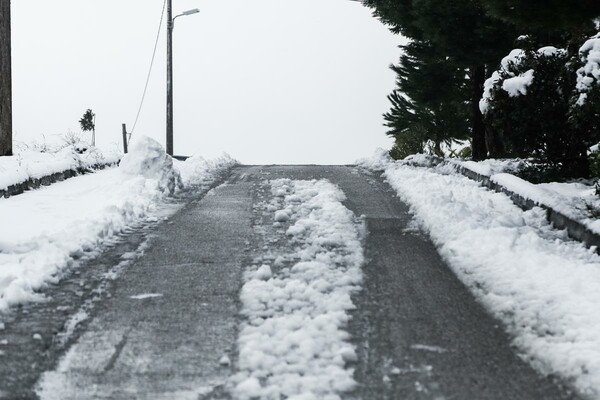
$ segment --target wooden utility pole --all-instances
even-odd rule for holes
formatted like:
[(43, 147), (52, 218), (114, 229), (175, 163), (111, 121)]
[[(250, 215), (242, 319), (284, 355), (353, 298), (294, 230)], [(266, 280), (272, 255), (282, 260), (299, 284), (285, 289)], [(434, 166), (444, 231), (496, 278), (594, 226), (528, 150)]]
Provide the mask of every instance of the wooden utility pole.
[(11, 39), (10, 0), (0, 0), (0, 156), (8, 156), (12, 155), (12, 88), (11, 65)]
[(172, 39), (174, 23), (172, 12), (172, 0), (167, 0), (167, 90), (166, 133), (166, 150), (169, 155), (173, 156), (173, 54)]
[(122, 128), (123, 142), (124, 153), (127, 154), (128, 152), (128, 144), (127, 131), (126, 124), (122, 124)]

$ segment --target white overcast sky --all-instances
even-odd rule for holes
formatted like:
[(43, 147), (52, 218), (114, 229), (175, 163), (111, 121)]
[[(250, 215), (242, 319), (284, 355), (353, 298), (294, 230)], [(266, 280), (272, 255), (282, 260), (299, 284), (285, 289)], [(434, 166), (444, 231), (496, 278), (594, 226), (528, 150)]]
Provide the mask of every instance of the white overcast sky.
[[(389, 147), (392, 141), (385, 136), (381, 114), (389, 108), (386, 96), (394, 87), (395, 76), (387, 67), (397, 61), (402, 38), (393, 35), (359, 3), (342, 0), (173, 0), (174, 13), (198, 7), (202, 13), (177, 19), (174, 38), (175, 125), (174, 144), (176, 154), (213, 157), (225, 152), (245, 163), (307, 163), (328, 164), (349, 163), (372, 152), (375, 147)], [(121, 122), (132, 128), (146, 77), (164, 0), (21, 0), (12, 2), (14, 139), (21, 142), (51, 141), (68, 131), (80, 132), (78, 121), (88, 107), (97, 114), (97, 142), (101, 148), (120, 146)], [(146, 135), (165, 143), (165, 33), (163, 29), (148, 94), (134, 136)]]

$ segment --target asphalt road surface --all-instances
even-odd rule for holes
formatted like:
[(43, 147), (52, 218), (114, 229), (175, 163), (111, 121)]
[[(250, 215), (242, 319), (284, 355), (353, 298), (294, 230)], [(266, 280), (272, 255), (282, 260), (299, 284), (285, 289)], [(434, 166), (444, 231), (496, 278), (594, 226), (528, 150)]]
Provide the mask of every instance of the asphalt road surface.
[[(376, 174), (347, 166), (243, 166), (235, 168), (226, 183), (207, 193), (180, 200), (186, 203), (164, 222), (132, 229), (100, 256), (89, 261), (46, 291), (49, 302), (28, 305), (12, 311), (0, 338), (9, 342), (0, 358), (0, 398), (11, 399), (119, 399), (228, 399), (224, 384), (235, 369), (239, 300), (243, 269), (267, 246), (256, 233), (262, 222), (254, 207), (262, 181), (279, 178), (304, 179), (325, 178), (338, 185), (347, 194), (346, 206), (358, 216), (364, 216), (367, 228), (363, 290), (354, 297), (356, 308), (349, 329), (360, 359), (353, 367), (359, 386), (347, 399), (579, 399), (553, 377), (542, 377), (521, 360), (499, 322), (490, 317), (446, 266), (427, 237), (413, 227), (408, 209)], [(124, 264), (122, 253), (133, 254)]]

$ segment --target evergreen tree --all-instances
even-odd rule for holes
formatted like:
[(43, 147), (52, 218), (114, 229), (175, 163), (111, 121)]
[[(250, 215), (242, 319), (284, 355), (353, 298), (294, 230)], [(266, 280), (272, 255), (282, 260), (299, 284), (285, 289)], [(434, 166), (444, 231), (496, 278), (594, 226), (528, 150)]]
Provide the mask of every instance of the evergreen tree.
[[(511, 25), (497, 19), (488, 17), (482, 3), (476, 0), (366, 0), (365, 4), (375, 9), (373, 13), (393, 30), (416, 40), (427, 39), (451, 62), (467, 69), (469, 86), (468, 98), (470, 102), (473, 159), (484, 159), (487, 155), (485, 128), (482, 115), (478, 105), (486, 75), (486, 65), (494, 65), (510, 49), (516, 33)], [(464, 80), (463, 76), (452, 83), (461, 85)]]
[(92, 132), (92, 146), (96, 145), (95, 144), (95, 115), (92, 111), (91, 109), (87, 109), (83, 116), (79, 121), (82, 131), (87, 132)]
[(373, 9), (373, 14), (383, 23), (388, 26), (393, 33), (400, 34), (411, 39), (420, 40), (423, 36), (423, 32), (414, 22), (412, 0), (364, 0), (363, 4)]
[(441, 156), (440, 144), (444, 142), (449, 142), (455, 139), (465, 139), (468, 134), (468, 108), (463, 99), (465, 90), (464, 86), (455, 82), (462, 82), (464, 70), (439, 54), (436, 48), (429, 43), (423, 42), (413, 42), (401, 47), (403, 51), (399, 64), (391, 67), (397, 74), (397, 89), (387, 97), (392, 104), (391, 110), (383, 116), (389, 129), (387, 134), (393, 136), (396, 140), (393, 154), (395, 158), (402, 158), (408, 155), (423, 151), (428, 143), (432, 145), (432, 151)]
[(581, 27), (589, 24), (591, 21), (600, 16), (600, 1), (595, 0), (487, 0), (481, 0), (492, 15), (511, 23), (517, 24), (520, 28), (531, 29), (541, 28), (547, 30), (565, 29), (570, 30), (577, 30)]

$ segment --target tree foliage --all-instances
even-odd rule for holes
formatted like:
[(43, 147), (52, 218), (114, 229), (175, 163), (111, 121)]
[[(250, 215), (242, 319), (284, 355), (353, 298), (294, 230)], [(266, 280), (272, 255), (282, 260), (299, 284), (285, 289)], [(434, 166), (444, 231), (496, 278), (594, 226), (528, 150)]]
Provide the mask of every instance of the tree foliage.
[[(586, 177), (589, 175), (588, 148), (600, 141), (600, 87), (592, 78), (590, 86), (577, 84), (586, 77), (584, 66), (587, 60), (586, 54), (574, 53), (566, 49), (545, 48), (537, 49), (535, 42), (528, 40), (520, 42), (524, 49), (519, 56), (508, 62), (489, 80), (490, 84), (486, 121), (488, 126), (501, 134), (509, 155), (521, 157), (533, 158), (546, 164), (560, 176), (564, 178)], [(530, 83), (519, 93), (510, 90), (507, 84), (527, 74), (533, 77)]]
[[(392, 67), (398, 76), (396, 89), (388, 97), (392, 105), (391, 110), (384, 115), (388, 133), (397, 139), (392, 153), (397, 156), (413, 151), (422, 151), (426, 142), (439, 143), (467, 131), (466, 123), (469, 122), (474, 160), (506, 154), (536, 158), (550, 164), (565, 177), (586, 176), (589, 170), (586, 148), (600, 140), (600, 84), (589, 86), (582, 93), (579, 81), (594, 78), (577, 76), (583, 69), (585, 54), (579, 54), (579, 48), (597, 26), (600, 14), (600, 0), (363, 0), (376, 16), (393, 31), (412, 39), (411, 44), (401, 47), (404, 53), (398, 65)], [(478, 105), (485, 81), (514, 46), (515, 40), (526, 44), (523, 61), (499, 70), (491, 89), (491, 107), (484, 121)], [(524, 94), (516, 95), (502, 87), (506, 83), (513, 84), (512, 78), (525, 79), (527, 75), (535, 77)], [(558, 52), (537, 52), (545, 45), (564, 49)], [(600, 49), (600, 35), (597, 45)]]
[(83, 116), (79, 121), (82, 131), (87, 132), (92, 131), (91, 145), (95, 147), (95, 115), (91, 109), (87, 109)]
[(546, 30), (555, 30), (559, 29), (574, 30), (578, 30), (582, 26), (588, 25), (592, 20), (600, 16), (600, 2), (596, 0), (481, 0), (491, 15), (505, 21), (516, 24), (521, 28), (528, 29), (542, 28)]
[[(547, 55), (528, 48), (517, 60), (508, 62), (506, 68), (501, 68), (491, 89), (490, 107), (485, 116), (486, 121), (491, 129), (500, 132), (505, 142), (505, 149), (509, 155), (519, 157), (534, 157), (555, 162), (561, 162), (563, 150), (569, 145), (566, 139), (567, 123), (566, 117), (569, 107), (569, 95), (574, 85), (574, 77), (567, 72), (564, 67), (569, 57), (565, 52), (557, 52), (551, 55)], [(511, 93), (505, 89), (505, 83), (523, 76), (529, 72), (533, 77), (532, 82), (524, 89), (524, 93)]]
[(449, 85), (448, 82), (461, 82), (460, 77), (464, 75), (464, 69), (454, 64), (445, 57), (441, 56), (434, 46), (425, 42), (412, 42), (406, 46), (402, 46), (403, 52), (398, 65), (390, 66), (397, 74), (397, 89), (387, 97), (392, 105), (390, 111), (384, 114), (385, 124), (389, 129), (387, 133), (396, 139), (396, 156), (413, 154), (424, 150), (427, 143), (431, 141), (433, 151), (439, 153), (440, 144), (455, 139), (465, 139), (468, 135), (468, 107), (464, 100), (464, 85)]
[(95, 130), (95, 115), (92, 111), (91, 109), (87, 109), (83, 116), (79, 121), (82, 131), (86, 132)]
[(426, 40), (434, 45), (446, 55), (465, 67), (494, 62), (503, 55), (512, 43), (515, 32), (512, 25), (488, 16), (485, 8), (479, 0), (365, 0), (364, 4), (372, 8), (375, 15), (394, 32), (418, 41)]
[[(463, 73), (443, 82), (439, 82), (441, 86), (453, 85), (469, 89), (453, 93), (457, 96), (452, 102), (468, 101), (471, 103), (470, 130), (473, 146), (473, 158), (482, 160), (487, 154), (485, 143), (485, 130), (482, 116), (477, 105), (485, 77), (486, 65), (494, 62), (509, 50), (514, 34), (510, 24), (488, 17), (481, 2), (473, 0), (366, 0), (365, 4), (374, 9), (374, 14), (393, 31), (404, 35), (421, 44), (428, 44), (435, 47), (441, 60), (454, 66), (463, 68)], [(413, 98), (413, 104), (419, 105), (420, 99)]]

